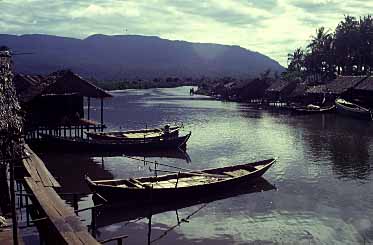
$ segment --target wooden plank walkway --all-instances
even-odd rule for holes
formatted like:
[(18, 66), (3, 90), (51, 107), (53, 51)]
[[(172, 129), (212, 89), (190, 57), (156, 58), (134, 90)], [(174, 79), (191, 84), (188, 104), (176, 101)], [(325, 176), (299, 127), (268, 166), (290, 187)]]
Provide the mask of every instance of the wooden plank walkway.
[(37, 183), (32, 177), (25, 177), (25, 187), (34, 195), (31, 198), (33, 202), (37, 207), (41, 216), (37, 218), (47, 218), (46, 222), (39, 225), (40, 226), (49, 228), (47, 232), (44, 232), (43, 237), (47, 242), (52, 242), (55, 244), (99, 244), (90, 234), (85, 226), (75, 214), (73, 209), (66, 204), (57, 194), (52, 187), (44, 187), (41, 182)]
[(27, 144), (25, 146), (25, 153), (27, 157), (22, 161), (28, 175), (36, 182), (41, 182), (44, 187), (49, 187), (60, 188), (61, 186), (58, 182), (48, 170), (45, 166), (41, 159), (33, 152)]
[(72, 207), (66, 204), (57, 193), (54, 188), (59, 188), (61, 186), (45, 166), (41, 159), (30, 149), (28, 145), (25, 145), (25, 152), (28, 157), (23, 160), (23, 164), (29, 177), (24, 177), (24, 182), (26, 190), (31, 194), (30, 198), (37, 209), (37, 216), (33, 219), (41, 219), (36, 223), (43, 238), (48, 244), (101, 244), (96, 240), (94, 239), (88, 231), (86, 226), (81, 222), (79, 217), (75, 213)]

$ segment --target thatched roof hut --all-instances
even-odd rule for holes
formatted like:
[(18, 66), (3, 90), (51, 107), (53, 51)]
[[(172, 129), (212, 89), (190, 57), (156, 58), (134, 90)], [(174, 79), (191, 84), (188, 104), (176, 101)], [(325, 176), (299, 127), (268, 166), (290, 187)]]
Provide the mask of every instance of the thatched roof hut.
[(296, 87), (297, 83), (294, 81), (277, 80), (269, 87), (266, 89), (265, 93), (265, 97), (270, 100), (275, 101), (280, 101), (288, 97)]
[(364, 76), (339, 76), (334, 80), (326, 84), (327, 93), (332, 94), (336, 96), (339, 96), (347, 92), (356, 86), (364, 80), (367, 78)]
[(17, 94), (21, 102), (26, 103), (31, 101), (38, 96), (45, 95), (50, 95), (77, 94), (81, 96), (95, 98), (102, 98), (113, 97), (102, 89), (94, 85), (90, 82), (84, 79), (78, 75), (68, 70), (61, 71), (55, 72), (47, 76), (35, 75), (29, 75), (17, 74), (14, 78), (14, 83), (16, 88)]
[[(19, 99), (22, 103), (23, 108), (27, 113), (27, 117), (26, 122), (27, 128), (34, 128), (39, 126), (76, 125), (81, 123), (84, 116), (84, 97), (88, 97), (88, 108), (90, 104), (90, 98), (97, 98), (101, 99), (101, 107), (103, 107), (102, 99), (112, 97), (110, 94), (74, 73), (68, 70), (63, 70), (51, 74), (47, 76), (24, 75), (20, 74), (16, 75), (13, 81), (15, 85)], [(101, 109), (101, 124), (103, 124), (103, 114)], [(89, 107), (88, 110), (87, 119), (90, 119), (89, 112)]]
[(353, 88), (351, 92), (351, 97), (363, 101), (371, 107), (373, 107), (373, 77), (371, 76), (365, 79), (360, 83)]

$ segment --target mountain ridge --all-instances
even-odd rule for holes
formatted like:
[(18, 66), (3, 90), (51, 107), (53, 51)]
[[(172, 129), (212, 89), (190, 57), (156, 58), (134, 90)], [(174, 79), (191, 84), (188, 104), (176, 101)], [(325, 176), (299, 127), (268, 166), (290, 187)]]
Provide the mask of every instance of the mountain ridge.
[(113, 35), (95, 34), (82, 39), (70, 37), (63, 37), (54, 35), (36, 34), (13, 35), (9, 34), (0, 34), (0, 46), (5, 45), (17, 53), (27, 52), (34, 54), (14, 56), (14, 61), (16, 72), (28, 74), (46, 74), (61, 69), (70, 69), (82, 76), (99, 80), (118, 80), (138, 78), (147, 79), (158, 77), (162, 78), (167, 77), (220, 77), (224, 76), (241, 77), (255, 77), (268, 69), (279, 72), (285, 70), (278, 62), (258, 52), (235, 45), (226, 45), (210, 43), (197, 43), (180, 40), (170, 40), (155, 36), (129, 35)]

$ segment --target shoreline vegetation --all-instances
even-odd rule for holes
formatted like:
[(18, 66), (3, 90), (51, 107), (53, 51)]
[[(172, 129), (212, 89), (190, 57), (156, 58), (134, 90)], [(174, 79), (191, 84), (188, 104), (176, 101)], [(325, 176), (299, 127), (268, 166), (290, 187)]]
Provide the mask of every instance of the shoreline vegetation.
[(106, 90), (111, 91), (115, 90), (134, 89), (139, 89), (162, 88), (170, 88), (182, 86), (198, 86), (200, 79), (186, 78), (169, 77), (167, 78), (155, 78), (151, 80), (139, 79), (130, 80), (114, 81), (99, 81), (92, 79), (91, 81), (97, 86)]
[[(367, 103), (373, 104), (366, 94), (371, 93), (370, 89), (362, 92), (356, 89), (359, 94), (351, 94), (347, 93), (364, 81), (368, 84), (373, 68), (373, 19), (371, 15), (357, 17), (346, 15), (333, 31), (324, 27), (317, 28), (314, 34), (305, 48), (299, 47), (292, 53), (288, 54), (288, 67), (282, 74), (272, 73), (269, 69), (255, 78), (239, 78), (231, 77), (209, 78), (204, 77), (198, 78), (182, 78), (172, 77), (147, 80), (138, 79), (129, 81), (108, 82), (95, 82), (95, 84), (108, 90), (133, 89), (162, 88), (174, 87), (190, 85), (199, 87), (194, 93), (212, 96), (222, 100), (244, 102), (259, 102), (263, 100), (279, 102), (295, 102), (303, 105), (320, 101), (328, 95), (332, 98), (338, 96), (357, 97), (363, 96)], [(358, 82), (353, 81), (355, 77), (362, 77)]]

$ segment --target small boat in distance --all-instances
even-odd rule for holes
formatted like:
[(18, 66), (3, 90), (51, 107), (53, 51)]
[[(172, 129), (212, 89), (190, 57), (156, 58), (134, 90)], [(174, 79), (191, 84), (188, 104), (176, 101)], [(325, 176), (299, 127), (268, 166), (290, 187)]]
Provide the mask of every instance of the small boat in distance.
[(116, 153), (120, 152), (124, 153), (129, 152), (146, 152), (166, 150), (177, 149), (186, 149), (186, 144), (191, 135), (191, 131), (187, 134), (182, 136), (172, 137), (150, 138), (120, 141), (116, 140), (108, 140), (86, 139), (75, 137), (65, 137), (43, 134), (39, 134), (42, 138), (30, 143), (34, 147), (39, 151), (51, 151), (74, 152), (116, 152)]
[(372, 113), (369, 109), (351, 102), (345, 100), (341, 98), (337, 98), (335, 101), (336, 107), (337, 112), (341, 114), (361, 119), (370, 120), (372, 120)]
[(165, 127), (161, 128), (143, 129), (137, 130), (121, 131), (99, 132), (85, 132), (88, 137), (93, 139), (104, 140), (134, 140), (138, 139), (143, 140), (144, 138), (148, 139), (152, 139), (164, 137), (177, 137), (179, 133), (179, 131), (182, 126), (171, 126), (167, 124)]
[(321, 106), (310, 104), (309, 105), (301, 107), (293, 107), (291, 108), (291, 112), (294, 114), (312, 114), (327, 113), (334, 112), (335, 108), (335, 105), (323, 106)]
[(148, 202), (146, 203), (169, 201), (194, 197), (198, 195), (206, 195), (219, 192), (226, 191), (244, 182), (250, 181), (254, 181), (263, 175), (276, 161), (276, 159), (269, 159), (256, 162), (217, 168), (184, 172), (162, 171), (165, 172), (173, 172), (172, 174), (150, 177), (131, 178), (127, 179), (103, 180), (92, 181), (87, 175), (86, 180), (92, 192), (98, 194), (108, 201), (113, 203), (118, 202)]

